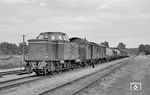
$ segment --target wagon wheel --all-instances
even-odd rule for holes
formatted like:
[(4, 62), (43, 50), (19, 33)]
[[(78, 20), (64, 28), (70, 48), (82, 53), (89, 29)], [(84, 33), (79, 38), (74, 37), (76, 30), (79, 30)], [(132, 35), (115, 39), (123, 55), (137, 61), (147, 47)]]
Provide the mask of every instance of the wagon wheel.
[(43, 73), (44, 71), (44, 75), (45, 75), (49, 74), (48, 67), (48, 63), (45, 67)]

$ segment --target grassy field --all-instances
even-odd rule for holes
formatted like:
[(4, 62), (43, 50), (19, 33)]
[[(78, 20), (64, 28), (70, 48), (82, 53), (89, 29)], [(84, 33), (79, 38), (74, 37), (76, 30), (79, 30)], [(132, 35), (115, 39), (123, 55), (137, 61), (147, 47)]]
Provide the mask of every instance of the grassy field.
[(10, 69), (14, 68), (23, 67), (24, 64), (25, 66), (25, 62), (22, 62), (22, 58), (21, 55), (1, 55), (0, 58), (0, 69)]

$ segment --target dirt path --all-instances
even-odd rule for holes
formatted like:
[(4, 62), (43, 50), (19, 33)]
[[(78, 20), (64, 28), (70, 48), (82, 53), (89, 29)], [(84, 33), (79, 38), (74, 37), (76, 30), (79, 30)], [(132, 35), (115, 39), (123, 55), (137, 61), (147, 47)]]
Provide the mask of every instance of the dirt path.
[[(98, 82), (90, 87), (86, 89), (82, 92), (81, 91), (80, 95), (150, 95), (150, 56), (137, 56), (136, 58), (129, 61), (129, 64), (115, 72), (111, 75), (107, 77), (102, 81)], [(137, 83), (137, 89), (136, 87), (133, 83)], [(141, 89), (140, 87), (141, 85)]]

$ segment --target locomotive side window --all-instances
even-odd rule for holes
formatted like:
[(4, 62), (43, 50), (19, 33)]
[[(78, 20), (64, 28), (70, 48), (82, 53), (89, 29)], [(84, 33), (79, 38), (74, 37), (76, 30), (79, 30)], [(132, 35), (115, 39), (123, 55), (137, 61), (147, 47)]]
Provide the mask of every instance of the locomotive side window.
[(38, 39), (43, 39), (43, 35), (39, 35)]
[(40, 34), (38, 38), (39, 39), (48, 39), (48, 35), (44, 34), (46, 35), (42, 34)]
[(64, 40), (69, 41), (68, 37), (66, 36), (68, 35), (63, 35)]
[(58, 40), (63, 40), (62, 36), (60, 34), (58, 37)]
[(52, 40), (64, 40), (62, 36), (63, 35), (56, 34), (52, 34), (54, 35), (50, 35), (49, 39)]
[(48, 35), (44, 35), (44, 39), (48, 39)]
[(62, 37), (64, 38), (62, 39), (67, 40), (65, 36)]
[(51, 40), (55, 40), (55, 36), (51, 36)]

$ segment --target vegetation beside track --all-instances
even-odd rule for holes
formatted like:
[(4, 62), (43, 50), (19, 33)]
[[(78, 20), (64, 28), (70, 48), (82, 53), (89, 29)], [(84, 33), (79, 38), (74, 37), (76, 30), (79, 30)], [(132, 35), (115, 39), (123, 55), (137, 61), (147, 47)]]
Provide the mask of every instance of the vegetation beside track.
[(1, 55), (0, 58), (0, 69), (10, 69), (22, 67), (25, 65), (25, 62), (22, 62), (22, 58), (21, 55)]

